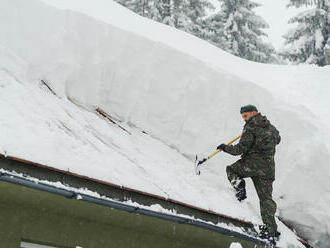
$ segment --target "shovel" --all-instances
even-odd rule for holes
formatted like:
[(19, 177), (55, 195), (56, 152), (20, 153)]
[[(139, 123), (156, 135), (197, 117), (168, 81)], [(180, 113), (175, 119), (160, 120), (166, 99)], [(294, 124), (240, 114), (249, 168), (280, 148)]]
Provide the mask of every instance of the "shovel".
[[(216, 155), (217, 154), (222, 151), (221, 149), (217, 149), (217, 150), (206, 158), (201, 159), (199, 162), (198, 157), (196, 153), (195, 166), (195, 171), (196, 175), (200, 175), (201, 174), (199, 166), (200, 166), (209, 159)], [(226, 144), (226, 145), (230, 145), (236, 141), (237, 140), (241, 138), (242, 134), (238, 136)]]

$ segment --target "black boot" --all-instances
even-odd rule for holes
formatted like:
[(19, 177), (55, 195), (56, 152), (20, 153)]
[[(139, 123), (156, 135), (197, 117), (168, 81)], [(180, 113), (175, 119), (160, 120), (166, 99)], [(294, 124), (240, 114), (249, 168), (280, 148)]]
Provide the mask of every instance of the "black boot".
[(267, 225), (259, 225), (259, 228), (260, 232), (258, 236), (259, 236), (259, 238), (268, 240), (270, 243), (271, 244), (275, 246), (277, 241), (278, 241), (281, 234), (280, 232), (276, 231), (275, 234), (270, 234), (268, 230)]
[(245, 186), (245, 181), (243, 180), (242, 179), (236, 188), (235, 188), (237, 193), (236, 193), (235, 197), (236, 195), (237, 200), (241, 202), (242, 201), (247, 198)]

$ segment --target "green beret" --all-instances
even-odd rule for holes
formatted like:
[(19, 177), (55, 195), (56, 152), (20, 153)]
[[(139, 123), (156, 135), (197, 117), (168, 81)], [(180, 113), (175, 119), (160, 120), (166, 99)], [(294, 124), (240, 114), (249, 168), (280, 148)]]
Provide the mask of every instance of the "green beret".
[(240, 110), (240, 112), (241, 114), (245, 112), (251, 112), (255, 111), (258, 112), (257, 108), (255, 107), (257, 106), (251, 105), (245, 105), (247, 106), (242, 106)]

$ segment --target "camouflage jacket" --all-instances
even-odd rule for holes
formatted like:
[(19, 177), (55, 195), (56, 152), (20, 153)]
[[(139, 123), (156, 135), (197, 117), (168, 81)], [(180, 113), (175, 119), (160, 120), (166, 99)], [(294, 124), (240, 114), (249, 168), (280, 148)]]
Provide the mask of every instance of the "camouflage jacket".
[(275, 152), (275, 146), (280, 143), (281, 139), (280, 135), (278, 131), (269, 121), (266, 117), (259, 113), (248, 120), (244, 126), (243, 133), (241, 138), (238, 144), (234, 145), (227, 146), (224, 151), (232, 155), (242, 155), (242, 158), (248, 157), (253, 155), (264, 158), (273, 160)]

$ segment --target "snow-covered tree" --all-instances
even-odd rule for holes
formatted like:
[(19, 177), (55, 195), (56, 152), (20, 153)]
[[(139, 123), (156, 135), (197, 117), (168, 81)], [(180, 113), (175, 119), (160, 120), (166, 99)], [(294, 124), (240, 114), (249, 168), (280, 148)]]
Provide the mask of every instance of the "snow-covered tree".
[(146, 16), (148, 6), (148, 0), (117, 0), (117, 2), (121, 4), (138, 14), (142, 16)]
[(269, 63), (274, 62), (274, 49), (270, 44), (266, 43), (262, 40), (262, 36), (267, 36), (261, 29), (268, 28), (268, 24), (259, 16), (256, 15), (253, 9), (261, 5), (250, 0), (220, 0), (222, 9), (211, 17), (206, 19), (207, 10), (213, 8), (212, 4), (207, 0), (117, 0), (118, 2), (143, 16), (147, 17), (156, 21), (172, 26), (206, 40), (235, 55), (254, 61)]
[[(161, 22), (163, 19), (164, 14), (162, 13), (162, 9), (163, 3), (159, 1), (149, 0), (144, 0), (142, 1), (147, 1), (146, 13), (145, 17), (149, 18), (155, 21)], [(127, 1), (125, 0), (120, 0), (123, 1)], [(134, 0), (136, 1), (138, 0)], [(141, 1), (143, 0), (139, 0)]]
[(172, 21), (171, 20), (172, 26), (173, 26), (181, 30), (188, 32), (190, 32), (190, 29), (191, 21), (187, 15), (186, 16), (185, 10), (187, 6), (187, 1), (183, 0), (172, 0), (171, 3), (171, 13), (170, 17)]
[(175, 27), (179, 29), (200, 37), (202, 36), (202, 32), (203, 26), (202, 21), (206, 14), (206, 8), (212, 8), (211, 3), (207, 0), (118, 0), (116, 1), (135, 12), (141, 15), (162, 23)]
[(284, 46), (280, 54), (286, 59), (295, 63), (305, 63), (316, 64), (320, 66), (323, 66), (330, 63), (327, 57), (327, 50), (329, 45), (330, 23), (330, 0), (290, 0), (290, 4), (287, 6), (292, 6), (299, 7), (305, 5), (312, 6), (312, 8), (301, 13), (289, 20), (289, 23), (295, 23), (298, 25), (289, 31), (284, 37), (286, 41)]
[(170, 14), (171, 16), (170, 9), (170, 0), (116, 0), (117, 2), (133, 11), (138, 14), (145, 17), (152, 19), (159, 22), (167, 22), (169, 19)]
[(214, 7), (209, 1), (205, 0), (186, 0), (186, 3), (185, 14), (188, 18), (190, 20), (189, 27), (189, 32), (201, 38), (203, 38), (205, 30), (204, 20), (206, 16), (206, 13), (208, 9), (213, 9)]
[(160, 21), (159, 19), (158, 21), (171, 26), (174, 26), (173, 15), (172, 0), (152, 0), (157, 6), (158, 9), (161, 17)]
[(220, 11), (211, 17), (208, 22), (209, 35), (210, 41), (225, 50), (233, 54), (246, 59), (259, 62), (266, 62), (264, 63), (271, 62), (274, 49), (270, 44), (266, 43), (262, 40), (262, 36), (268, 36), (262, 29), (269, 28), (268, 24), (259, 16), (254, 12), (254, 8), (259, 7), (259, 4), (249, 0), (220, 0), (221, 4), (221, 8)]
[(329, 65), (330, 65), (330, 39), (328, 39), (328, 41), (325, 47), (325, 56), (326, 64)]

